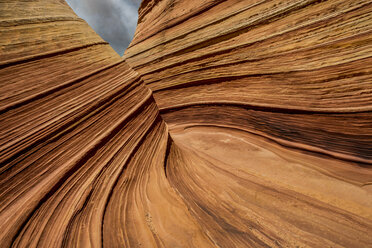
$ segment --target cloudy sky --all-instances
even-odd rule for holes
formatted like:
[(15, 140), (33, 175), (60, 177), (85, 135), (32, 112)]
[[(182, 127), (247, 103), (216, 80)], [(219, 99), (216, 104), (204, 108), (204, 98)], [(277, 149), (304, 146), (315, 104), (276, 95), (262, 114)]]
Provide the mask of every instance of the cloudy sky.
[(122, 55), (132, 39), (137, 23), (138, 16), (137, 11), (140, 4), (141, 0), (65, 0), (78, 15), (82, 18), (105, 40), (114, 48), (116, 52)]

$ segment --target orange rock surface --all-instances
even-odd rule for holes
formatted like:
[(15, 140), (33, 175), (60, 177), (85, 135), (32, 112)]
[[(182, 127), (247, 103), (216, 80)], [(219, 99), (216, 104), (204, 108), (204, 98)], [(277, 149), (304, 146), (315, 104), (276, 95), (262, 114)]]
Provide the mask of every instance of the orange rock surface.
[(139, 10), (139, 22), (134, 39), (122, 59), (62, 0), (4, 1), (0, 4), (0, 247), (372, 247), (372, 46), (372, 5), (370, 1), (258, 0), (143, 0)]

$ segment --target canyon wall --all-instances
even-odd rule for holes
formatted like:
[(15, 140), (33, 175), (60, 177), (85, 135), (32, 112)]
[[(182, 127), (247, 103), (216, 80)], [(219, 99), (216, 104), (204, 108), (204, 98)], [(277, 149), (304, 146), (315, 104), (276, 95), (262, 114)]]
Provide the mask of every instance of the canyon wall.
[(367, 247), (372, 246), (372, 173), (372, 4), (368, 1), (260, 0), (143, 0), (139, 10), (138, 25), (134, 39), (122, 58), (61, 0), (35, 0), (31, 1), (0, 1), (0, 247)]
[[(167, 127), (160, 116), (150, 90), (145, 87), (138, 74), (134, 71), (81, 19), (62, 1), (5, 1), (0, 2), (1, 15), (0, 92), (1, 129), (0, 210), (0, 247), (101, 247), (119, 247), (133, 240), (139, 244), (154, 240), (148, 222), (153, 214), (159, 235), (171, 233), (170, 241), (179, 238), (207, 240), (200, 227), (195, 225), (184, 203), (166, 181), (164, 167), (166, 150), (169, 138)], [(165, 218), (169, 213), (185, 221), (180, 224), (177, 218)], [(147, 190), (151, 191), (151, 199), (147, 199)], [(129, 230), (138, 234), (134, 235)]]
[[(273, 138), (292, 142), (294, 146), (304, 145), (308, 148), (337, 157), (356, 161), (372, 163), (371, 96), (371, 6), (369, 1), (257, 1), (189, 1), (167, 1), (163, 0), (144, 6), (140, 9), (140, 22), (131, 45), (125, 54), (126, 61), (141, 75), (144, 81), (153, 92), (158, 105), (167, 120), (171, 122), (178, 116), (188, 115), (184, 122), (194, 121), (222, 125), (229, 124), (239, 128), (253, 130)], [(214, 109), (212, 117), (208, 107), (212, 105)], [(195, 112), (205, 116), (195, 116)]]

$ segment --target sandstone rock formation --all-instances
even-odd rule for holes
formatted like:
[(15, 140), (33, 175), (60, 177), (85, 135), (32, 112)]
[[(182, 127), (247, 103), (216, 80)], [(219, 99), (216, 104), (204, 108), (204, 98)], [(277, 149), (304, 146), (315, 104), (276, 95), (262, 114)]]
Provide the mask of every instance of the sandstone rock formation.
[(372, 247), (372, 241), (372, 81), (372, 5), (369, 1), (259, 0), (143, 0), (139, 12), (139, 21), (136, 34), (124, 57), (120, 58), (84, 21), (77, 17), (63, 0), (4, 1), (0, 2), (0, 174), (0, 247), (330, 247)]

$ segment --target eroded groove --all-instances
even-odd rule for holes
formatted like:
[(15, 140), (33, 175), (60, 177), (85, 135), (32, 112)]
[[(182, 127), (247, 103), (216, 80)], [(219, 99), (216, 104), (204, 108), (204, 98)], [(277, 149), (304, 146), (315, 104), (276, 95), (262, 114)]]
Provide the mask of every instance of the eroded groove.
[(108, 42), (104, 41), (100, 42), (91, 44), (87, 44), (83, 46), (75, 47), (64, 49), (59, 50), (30, 56), (12, 60), (6, 61), (0, 61), (0, 69), (1, 69), (15, 65), (22, 64), (20, 63), (25, 63), (49, 57), (71, 52), (98, 45), (108, 45)]

